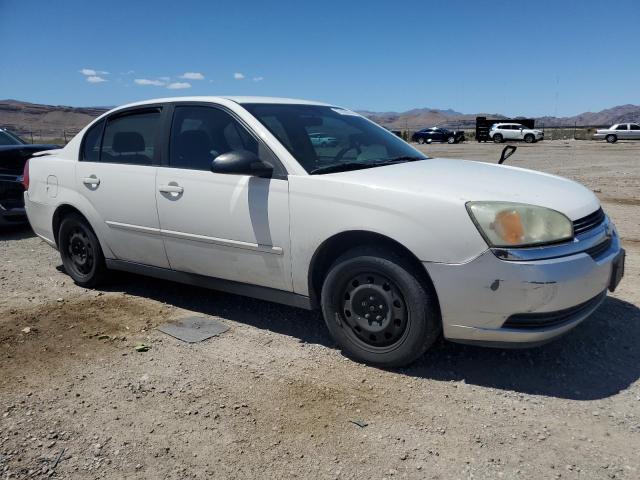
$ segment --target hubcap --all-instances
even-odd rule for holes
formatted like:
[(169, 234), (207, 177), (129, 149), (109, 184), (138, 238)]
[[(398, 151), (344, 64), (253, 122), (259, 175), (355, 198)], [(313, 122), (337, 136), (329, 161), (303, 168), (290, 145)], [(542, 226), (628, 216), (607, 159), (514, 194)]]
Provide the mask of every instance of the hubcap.
[(354, 277), (345, 285), (342, 304), (343, 318), (348, 327), (358, 340), (368, 345), (376, 347), (384, 347), (394, 344), (401, 338), (407, 327), (407, 312), (404, 300), (397, 286), (390, 280), (380, 275), (372, 273), (365, 273)]
[(73, 267), (80, 275), (86, 275), (91, 272), (93, 265), (93, 251), (90, 240), (85, 231), (80, 228), (76, 228), (70, 233), (68, 242), (67, 243), (67, 251)]

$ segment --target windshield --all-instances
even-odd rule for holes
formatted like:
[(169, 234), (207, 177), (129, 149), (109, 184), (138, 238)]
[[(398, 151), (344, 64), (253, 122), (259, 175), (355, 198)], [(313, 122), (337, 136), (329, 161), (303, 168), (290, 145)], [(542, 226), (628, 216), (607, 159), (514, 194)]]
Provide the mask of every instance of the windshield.
[(26, 143), (16, 136), (4, 130), (0, 130), (0, 146), (22, 145)]
[(373, 167), (408, 161), (427, 159), (425, 155), (416, 150), (392, 133), (356, 114), (347, 110), (328, 106), (281, 104), (244, 104), (243, 106), (261, 122), (290, 152), (309, 174), (318, 174)]

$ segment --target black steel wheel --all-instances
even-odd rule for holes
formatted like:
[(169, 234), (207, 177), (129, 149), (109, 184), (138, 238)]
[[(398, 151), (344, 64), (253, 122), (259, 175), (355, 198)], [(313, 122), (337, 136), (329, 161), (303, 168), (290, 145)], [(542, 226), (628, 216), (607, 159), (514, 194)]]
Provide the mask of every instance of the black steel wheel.
[(503, 141), (503, 135), (498, 133), (493, 136), (493, 141), (496, 143), (502, 143)]
[(369, 246), (354, 248), (337, 259), (328, 272), (323, 285), (321, 299), (323, 314), (328, 328), (341, 349), (347, 356), (362, 362), (385, 367), (395, 367), (409, 364), (421, 356), (437, 338), (441, 330), (441, 323), (434, 291), (422, 278), (426, 272), (420, 272), (408, 258), (392, 250)]
[(86, 220), (78, 214), (73, 213), (64, 217), (60, 225), (58, 236), (58, 245), (65, 270), (78, 285), (91, 288), (97, 285), (103, 280), (106, 270), (104, 258), (98, 239)]
[(342, 311), (345, 321), (355, 342), (362, 342), (364, 346), (381, 347), (392, 345), (400, 340), (406, 331), (408, 314), (405, 302), (399, 289), (393, 281), (375, 272), (363, 272), (356, 275), (343, 286), (343, 292)]

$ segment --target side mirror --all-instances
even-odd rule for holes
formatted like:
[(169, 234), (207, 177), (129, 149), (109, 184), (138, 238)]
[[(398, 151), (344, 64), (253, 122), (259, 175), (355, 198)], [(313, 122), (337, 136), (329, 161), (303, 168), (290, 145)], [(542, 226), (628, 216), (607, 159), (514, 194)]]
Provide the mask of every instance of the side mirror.
[(244, 150), (235, 150), (219, 155), (212, 161), (211, 170), (214, 173), (226, 174), (245, 175), (267, 178), (272, 176), (273, 172), (273, 166), (260, 160), (254, 153)]

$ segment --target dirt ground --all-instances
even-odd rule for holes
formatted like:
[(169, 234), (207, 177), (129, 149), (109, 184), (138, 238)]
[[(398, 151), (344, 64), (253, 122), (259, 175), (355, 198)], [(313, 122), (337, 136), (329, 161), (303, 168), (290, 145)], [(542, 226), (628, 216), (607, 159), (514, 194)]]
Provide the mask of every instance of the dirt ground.
[[(532, 350), (481, 349), (441, 341), (411, 368), (387, 371), (360, 365), (340, 356), (318, 314), (241, 297), (124, 274), (115, 274), (108, 287), (97, 292), (76, 287), (62, 271), (58, 254), (26, 229), (0, 232), (0, 478), (322, 478), (427, 478), (431, 479), (496, 478), (640, 478), (640, 144), (557, 141), (521, 146), (507, 164), (559, 174), (581, 181), (597, 192), (618, 227), (628, 253), (626, 277), (619, 288), (594, 315), (561, 340)], [(158, 324), (194, 313), (213, 316), (231, 328), (226, 333), (200, 344), (184, 344), (154, 329)], [(429, 155), (496, 161), (502, 147), (490, 144), (425, 146)], [(148, 352), (137, 352), (134, 347), (142, 342), (150, 346)]]

